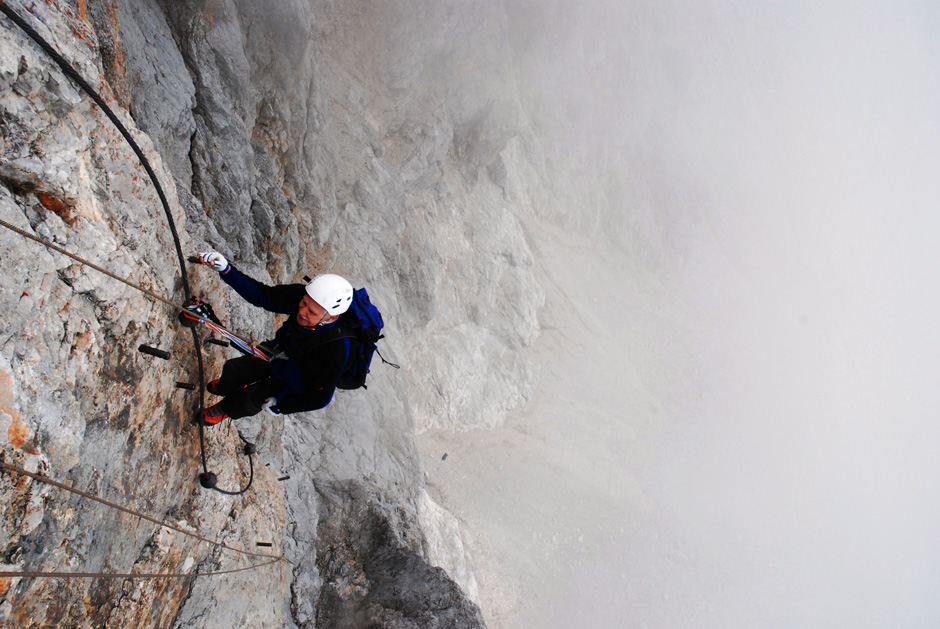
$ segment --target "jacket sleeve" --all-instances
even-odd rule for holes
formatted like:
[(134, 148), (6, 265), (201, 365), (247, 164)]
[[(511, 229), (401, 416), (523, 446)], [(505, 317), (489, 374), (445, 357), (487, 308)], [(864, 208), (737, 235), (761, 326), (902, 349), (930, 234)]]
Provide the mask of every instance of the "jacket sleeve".
[(272, 312), (287, 314), (294, 314), (305, 292), (304, 284), (296, 284), (268, 286), (238, 271), (233, 265), (228, 272), (221, 275), (222, 280), (236, 291), (240, 296), (253, 305)]

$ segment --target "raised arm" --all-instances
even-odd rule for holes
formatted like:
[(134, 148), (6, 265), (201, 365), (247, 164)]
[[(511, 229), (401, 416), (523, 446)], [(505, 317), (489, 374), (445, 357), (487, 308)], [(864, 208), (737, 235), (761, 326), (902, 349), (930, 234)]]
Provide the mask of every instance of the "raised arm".
[(258, 281), (242, 273), (228, 262), (221, 254), (214, 252), (201, 253), (199, 258), (202, 263), (218, 271), (222, 280), (230, 286), (244, 299), (253, 305), (272, 312), (287, 314), (292, 314), (296, 311), (305, 291), (303, 284), (296, 284), (269, 286)]

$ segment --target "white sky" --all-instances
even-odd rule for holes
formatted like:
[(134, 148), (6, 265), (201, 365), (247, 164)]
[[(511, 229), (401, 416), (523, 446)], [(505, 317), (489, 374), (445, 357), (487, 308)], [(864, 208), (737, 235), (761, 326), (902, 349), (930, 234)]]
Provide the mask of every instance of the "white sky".
[(711, 323), (703, 336), (705, 350), (692, 358), (703, 381), (703, 398), (681, 410), (652, 477), (664, 483), (656, 496), (707, 564), (717, 590), (708, 593), (719, 626), (936, 626), (940, 619), (940, 501), (938, 395), (940, 227), (940, 32), (936, 18), (910, 3), (721, 3), (683, 3), (690, 11), (673, 17), (675, 55), (687, 62), (667, 81), (679, 81), (683, 103), (670, 109), (664, 145), (677, 177), (706, 190), (703, 210), (709, 230), (698, 235), (680, 272), (693, 309)]
[[(577, 294), (578, 318), (551, 307), (539, 316), (547, 328), (537, 347), (545, 363), (543, 389), (531, 407), (500, 430), (457, 437), (427, 434), (419, 440), (436, 497), (461, 518), (478, 558), (478, 574), (493, 627), (940, 627), (940, 385), (940, 172), (940, 4), (924, 2), (763, 2), (688, 0), (566, 8), (581, 39), (529, 44), (529, 51), (557, 55), (533, 81), (545, 93), (559, 94), (550, 72), (555, 62), (572, 81), (575, 100), (595, 87), (603, 102), (562, 103), (558, 112), (592, 112), (585, 128), (602, 131), (607, 151), (621, 140), (628, 164), (629, 213), (643, 208), (658, 218), (662, 266), (613, 254), (599, 262), (589, 242), (545, 231), (535, 249), (544, 258), (554, 297)], [(614, 54), (603, 81), (572, 74), (563, 59), (593, 46), (604, 54), (583, 57), (603, 66), (605, 55)]]

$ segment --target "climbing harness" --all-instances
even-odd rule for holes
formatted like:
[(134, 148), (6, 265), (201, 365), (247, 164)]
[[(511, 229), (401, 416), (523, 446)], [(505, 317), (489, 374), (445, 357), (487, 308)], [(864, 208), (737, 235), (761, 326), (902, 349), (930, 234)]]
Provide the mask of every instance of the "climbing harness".
[[(74, 69), (61, 55), (15, 12), (0, 0), (0, 10), (48, 54), (64, 73), (80, 87), (99, 107), (123, 136), (145, 170), (157, 193), (164, 211), (174, 243), (180, 270), (184, 293), (192, 296), (179, 237), (170, 207), (156, 174), (146, 157), (130, 133), (103, 99)], [(200, 423), (198, 427), (201, 460), (203, 471), (199, 476), (200, 485), (227, 495), (240, 495), (249, 489), (253, 480), (253, 465), (249, 454), (250, 474), (246, 487), (236, 491), (225, 491), (217, 487), (217, 476), (208, 470), (208, 462), (206, 452), (204, 426)], [(191, 329), (199, 376), (199, 408), (205, 408), (204, 387), (205, 383), (204, 366), (200, 342), (195, 327)], [(179, 308), (173, 303), (102, 269), (86, 261), (81, 262), (131, 286), (158, 300)], [(4, 222), (3, 225), (58, 251), (62, 250)], [(248, 443), (239, 431), (239, 436), (245, 444), (246, 454), (250, 445), (253, 454), (254, 446)], [(244, 343), (253, 344), (237, 337)]]
[[(222, 549), (249, 556), (270, 559), (268, 561), (236, 569), (202, 573), (117, 573), (69, 572), (7, 571), (0, 571), (0, 577), (90, 577), (113, 578), (177, 578), (218, 575), (247, 570), (282, 561), (288, 561), (285, 556), (250, 551), (212, 540), (169, 523), (115, 503), (39, 474), (27, 471), (17, 466), (0, 461), (0, 470), (12, 476), (25, 476), (42, 483), (47, 484), (134, 516)], [(258, 545), (271, 546), (266, 542), (258, 542)]]

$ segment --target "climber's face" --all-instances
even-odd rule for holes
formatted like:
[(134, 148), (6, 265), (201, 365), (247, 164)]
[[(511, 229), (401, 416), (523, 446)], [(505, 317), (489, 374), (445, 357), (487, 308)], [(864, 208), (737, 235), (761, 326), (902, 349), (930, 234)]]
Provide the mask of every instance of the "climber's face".
[(315, 327), (325, 320), (327, 320), (327, 311), (322, 307), (308, 295), (304, 295), (300, 303), (297, 315), (297, 321), (301, 326), (308, 327)]

